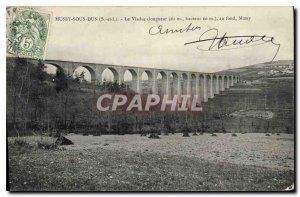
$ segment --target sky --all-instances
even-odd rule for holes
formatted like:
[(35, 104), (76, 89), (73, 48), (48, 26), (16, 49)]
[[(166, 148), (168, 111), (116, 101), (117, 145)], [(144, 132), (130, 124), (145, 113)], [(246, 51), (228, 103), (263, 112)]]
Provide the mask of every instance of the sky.
[[(214, 29), (201, 38), (210, 39), (216, 36), (215, 29), (218, 30), (218, 37), (221, 37), (225, 32), (227, 36), (238, 36), (253, 35), (274, 37), (273, 43), (280, 44), (280, 48), (274, 60), (288, 60), (293, 59), (294, 32), (293, 27), (293, 7), (39, 7), (38, 9), (52, 14), (46, 52), (45, 59), (74, 61), (81, 62), (156, 68), (203, 72), (215, 72), (231, 68), (236, 68), (258, 63), (272, 61), (278, 47), (270, 42), (264, 44), (242, 48), (232, 50), (229, 46), (221, 49), (231, 49), (231, 50), (223, 50), (205, 51), (197, 49), (197, 45), (202, 49), (208, 49), (209, 42), (198, 44), (183, 45), (184, 43), (199, 40), (200, 35), (209, 29)], [(202, 29), (183, 33), (153, 35), (149, 35), (149, 29), (156, 30), (161, 25), (162, 29), (185, 29), (191, 22), (191, 26), (201, 27)], [(106, 18), (113, 17), (119, 21), (59, 21), (57, 17), (102, 17)], [(133, 21), (131, 17), (154, 18), (167, 18), (174, 17), (175, 21)], [(222, 19), (217, 21), (209, 20), (204, 21), (202, 17)], [(201, 20), (189, 21), (185, 18), (201, 18)], [(251, 18), (249, 20), (239, 20), (239, 16)], [(237, 20), (226, 20), (226, 17), (235, 17)], [(125, 17), (132, 20), (126, 22)]]

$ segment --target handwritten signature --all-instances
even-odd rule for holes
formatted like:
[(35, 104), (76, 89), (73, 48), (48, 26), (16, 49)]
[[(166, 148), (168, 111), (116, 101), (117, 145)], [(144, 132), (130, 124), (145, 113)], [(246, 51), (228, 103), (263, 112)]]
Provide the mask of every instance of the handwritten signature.
[[(219, 30), (216, 28), (212, 28), (205, 31), (200, 35), (199, 39), (189, 42), (183, 44), (186, 45), (198, 44), (196, 48), (202, 51), (214, 51), (231, 50), (238, 49), (260, 45), (270, 43), (278, 47), (271, 61), (275, 59), (279, 51), (281, 45), (273, 40), (276, 38), (265, 35), (246, 35), (228, 36), (226, 31), (222, 36), (219, 37)], [(184, 33), (203, 30), (200, 26), (193, 26), (191, 22), (187, 27), (183, 28), (175, 29), (164, 29), (162, 25), (156, 27), (154, 26), (149, 29), (149, 34), (152, 35), (167, 34)], [(206, 44), (205, 46), (199, 44), (199, 43)]]

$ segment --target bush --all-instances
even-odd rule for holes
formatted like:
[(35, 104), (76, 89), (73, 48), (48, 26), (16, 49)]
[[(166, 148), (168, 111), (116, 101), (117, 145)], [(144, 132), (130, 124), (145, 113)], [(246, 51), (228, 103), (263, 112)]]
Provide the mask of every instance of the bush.
[(62, 136), (58, 138), (55, 143), (57, 145), (73, 145), (74, 143), (70, 140), (63, 136)]
[(212, 132), (212, 136), (217, 136), (217, 134), (213, 133)]
[(37, 147), (41, 149), (53, 150), (58, 149), (58, 147), (56, 143), (51, 143), (44, 141), (38, 141), (37, 143)]
[(60, 132), (50, 132), (49, 135), (51, 137), (60, 137), (61, 136)]
[(222, 132), (225, 133), (227, 132), (225, 128), (226, 127), (222, 127)]
[(238, 135), (234, 133), (233, 132), (232, 136), (235, 137)]
[(267, 133), (266, 136), (270, 136), (271, 135)]
[(188, 132), (184, 132), (183, 135), (183, 137), (190, 137)]
[(27, 142), (23, 139), (16, 139), (11, 145), (23, 150), (35, 148), (40, 149), (49, 150), (53, 150), (58, 149), (58, 145), (56, 143), (47, 141), (37, 141), (37, 144), (31, 144)]
[(159, 134), (153, 133), (152, 132), (148, 138), (151, 139), (159, 139), (161, 138), (157, 135)]
[(21, 147), (30, 149), (34, 147), (29, 143), (27, 142), (23, 139), (15, 139), (13, 143), (12, 144), (12, 145), (20, 148)]
[(28, 143), (24, 140), (20, 139), (16, 139), (13, 144), (17, 146), (26, 146), (30, 144)]
[(280, 135), (280, 133), (277, 133), (277, 135)]

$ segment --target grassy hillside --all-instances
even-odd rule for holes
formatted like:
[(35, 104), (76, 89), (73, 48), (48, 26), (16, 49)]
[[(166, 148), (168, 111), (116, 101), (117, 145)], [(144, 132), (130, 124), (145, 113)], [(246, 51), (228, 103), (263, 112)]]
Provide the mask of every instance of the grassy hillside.
[(219, 74), (239, 75), (244, 79), (258, 79), (264, 77), (279, 77), (286, 76), (293, 77), (294, 73), (294, 61), (292, 60), (277, 60), (279, 61), (272, 62), (268, 62), (259, 64), (251, 65), (239, 68), (230, 69), (217, 72)]

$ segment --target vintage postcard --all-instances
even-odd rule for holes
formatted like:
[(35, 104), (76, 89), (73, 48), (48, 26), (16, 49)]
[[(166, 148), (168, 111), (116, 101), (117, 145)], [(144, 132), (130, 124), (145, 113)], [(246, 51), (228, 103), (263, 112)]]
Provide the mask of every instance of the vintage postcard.
[(222, 191), (295, 191), (295, 84), (294, 61), (294, 7), (14, 7), (6, 7), (6, 82), (7, 176), (7, 190), (12, 191), (144, 191), (195, 191), (199, 192)]

